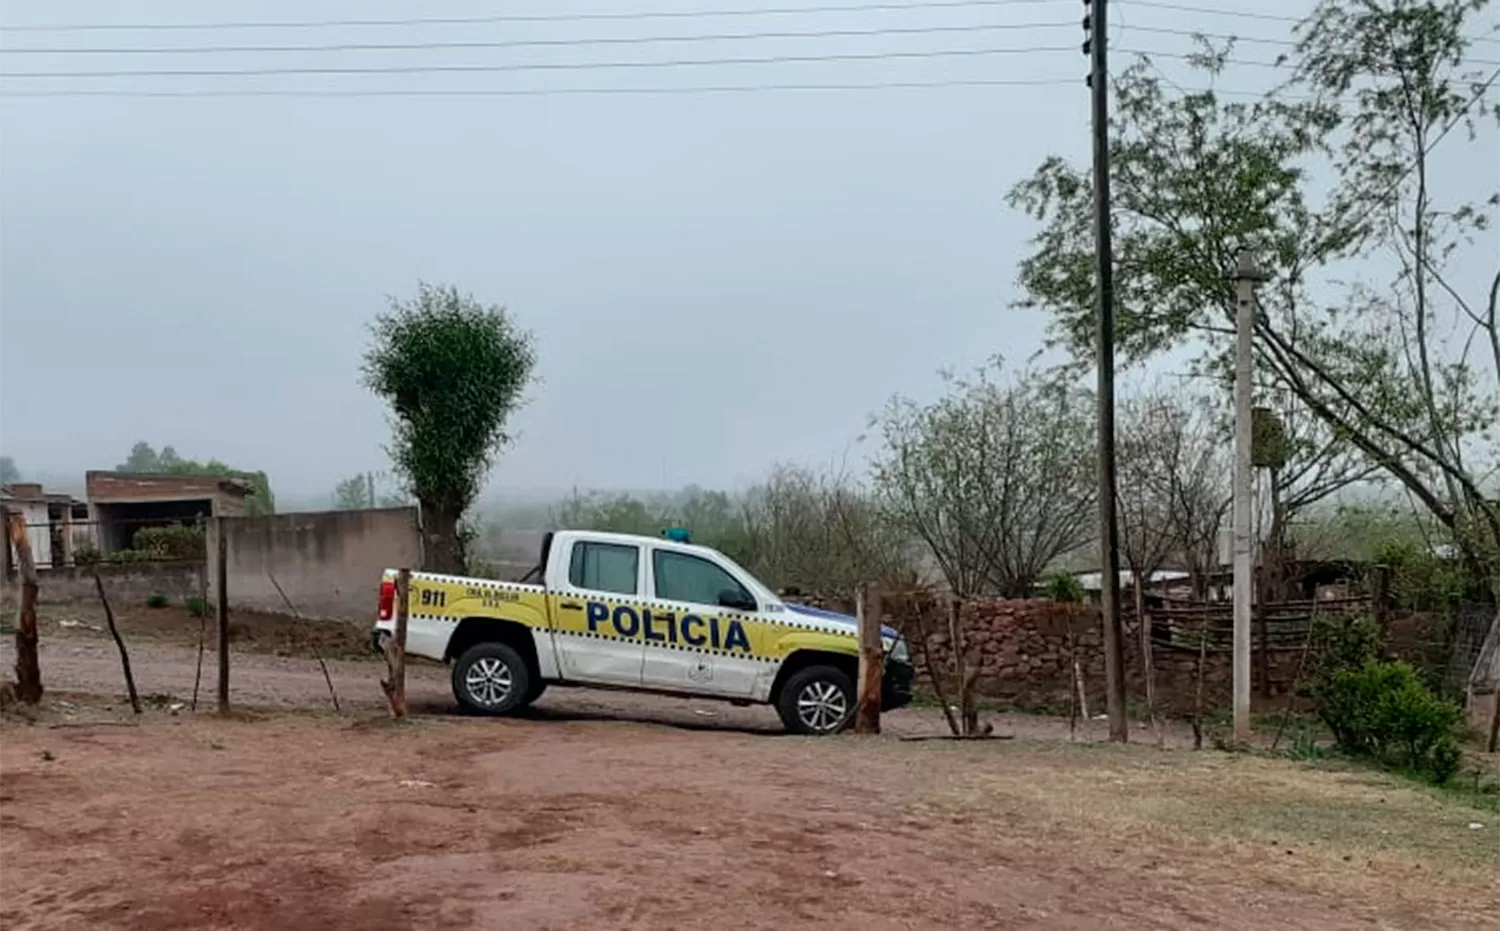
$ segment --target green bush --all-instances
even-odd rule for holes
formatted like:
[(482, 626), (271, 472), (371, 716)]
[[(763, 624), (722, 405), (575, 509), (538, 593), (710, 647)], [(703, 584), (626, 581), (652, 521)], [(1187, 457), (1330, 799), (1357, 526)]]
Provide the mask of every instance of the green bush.
[(196, 618), (204, 616), (205, 610), (205, 603), (203, 598), (198, 596), (189, 596), (184, 601), (185, 607), (190, 616)]
[(168, 599), (165, 595), (157, 593), (148, 596), (146, 603), (149, 608), (159, 609), (167, 607), (169, 603)]
[(1075, 576), (1064, 573), (1058, 573), (1050, 576), (1045, 579), (1042, 586), (1042, 592), (1045, 597), (1061, 603), (1081, 603), (1084, 599), (1085, 594), (1082, 585)]
[(1456, 735), (1462, 715), (1458, 705), (1436, 697), (1421, 681), (1407, 663), (1367, 661), (1362, 667), (1331, 670), (1316, 683), (1312, 691), (1319, 715), (1343, 750), (1427, 775), (1436, 783), (1445, 783), (1457, 769), (1461, 758)]
[(75, 563), (80, 566), (89, 566), (99, 563), (102, 557), (98, 549), (91, 544), (84, 543), (75, 547), (73, 554)]
[(1314, 617), (1310, 631), (1312, 660), (1311, 677), (1316, 682), (1340, 670), (1360, 669), (1369, 663), (1380, 659), (1382, 636), (1379, 624), (1369, 617), (1356, 615)]
[(142, 559), (177, 560), (197, 560), (205, 557), (205, 534), (202, 526), (159, 526), (138, 529), (132, 539), (132, 549), (145, 555)]

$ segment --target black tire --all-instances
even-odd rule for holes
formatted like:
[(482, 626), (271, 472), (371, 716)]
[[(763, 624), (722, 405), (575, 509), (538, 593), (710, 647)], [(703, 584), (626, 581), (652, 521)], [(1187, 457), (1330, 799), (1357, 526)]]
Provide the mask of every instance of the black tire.
[[(835, 734), (847, 727), (852, 721), (856, 700), (853, 682), (845, 672), (834, 666), (814, 665), (793, 673), (784, 683), (776, 700), (777, 711), (786, 729), (791, 733), (812, 736), (822, 736)], [(829, 717), (830, 712), (837, 712), (837, 717)]]
[(475, 645), (464, 652), (453, 665), (451, 680), (453, 693), (462, 709), (473, 713), (487, 715), (504, 715), (520, 710), (540, 690), (533, 692), (534, 675), (526, 661), (518, 651), (503, 643), (488, 642)]

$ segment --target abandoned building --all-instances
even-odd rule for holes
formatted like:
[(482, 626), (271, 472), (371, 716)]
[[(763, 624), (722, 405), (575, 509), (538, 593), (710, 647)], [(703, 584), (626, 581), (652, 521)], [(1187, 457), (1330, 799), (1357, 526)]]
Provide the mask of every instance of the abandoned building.
[(252, 490), (248, 483), (239, 479), (214, 475), (134, 473), (89, 470), (86, 474), (88, 508), (95, 522), (98, 549), (104, 554), (130, 548), (135, 532), (144, 527), (187, 523), (211, 517), (239, 517), (245, 514), (245, 500)]
[(46, 493), (41, 483), (17, 483), (0, 487), (0, 511), (19, 512), (25, 522), (33, 558), (38, 567), (71, 563), (71, 555), (77, 546), (92, 544), (92, 530), (87, 503), (66, 494)]

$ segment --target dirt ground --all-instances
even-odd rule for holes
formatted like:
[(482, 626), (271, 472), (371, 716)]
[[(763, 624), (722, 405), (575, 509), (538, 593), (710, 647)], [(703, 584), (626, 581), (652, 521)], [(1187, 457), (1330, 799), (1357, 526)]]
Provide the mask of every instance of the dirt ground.
[[(370, 929), (511, 927), (520, 929), (943, 928), (1493, 929), (1500, 910), (1500, 816), (1397, 778), (1330, 764), (1067, 740), (1067, 722), (1013, 715), (993, 716), (997, 731), (1016, 739), (964, 744), (900, 739), (941, 731), (941, 714), (926, 708), (886, 715), (887, 737), (810, 740), (782, 736), (766, 709), (583, 690), (552, 689), (526, 719), (486, 720), (454, 715), (444, 668), (412, 666), (413, 721), (395, 726), (382, 715), (381, 664), (342, 658), (328, 663), (345, 713), (327, 711), (323, 674), (307, 655), (237, 643), (232, 666), (235, 707), (256, 709), (226, 720), (173, 707), (191, 697), (196, 651), (171, 631), (132, 633), (132, 657), (149, 710), (137, 720), (119, 700), (120, 672), (112, 642), (83, 625), (43, 634), (42, 665), (49, 693), (39, 714), (0, 717), (0, 927), (22, 929)], [(204, 665), (204, 708), (213, 692), (213, 650)], [(1102, 739), (1102, 724), (1092, 723), (1079, 737)]]
[(1260, 757), (1022, 740), (968, 744), (849, 738), (806, 740), (721, 728), (684, 728), (554, 710), (523, 721), (431, 716), (397, 727), (374, 715), (263, 713), (239, 720), (153, 711), (137, 724), (78, 697), (34, 722), (0, 724), (0, 925), (18, 929), (112, 928), (365, 929), (510, 927), (523, 929), (900, 928), (1492, 928), (1500, 907), (1500, 826), (1424, 789), (1360, 771), (1323, 771)]

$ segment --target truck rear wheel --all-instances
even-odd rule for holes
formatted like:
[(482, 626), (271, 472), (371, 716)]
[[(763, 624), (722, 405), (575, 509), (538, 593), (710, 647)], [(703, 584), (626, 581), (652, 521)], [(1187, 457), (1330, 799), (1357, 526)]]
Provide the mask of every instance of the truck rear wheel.
[(532, 688), (533, 675), (526, 661), (517, 650), (503, 643), (487, 642), (470, 647), (454, 663), (451, 676), (453, 694), (464, 710), (487, 715), (503, 715), (519, 710), (540, 694), (540, 689)]
[(777, 711), (785, 727), (792, 733), (815, 736), (833, 734), (845, 728), (852, 719), (855, 702), (853, 683), (845, 672), (833, 666), (815, 665), (795, 672), (785, 681), (776, 702)]

